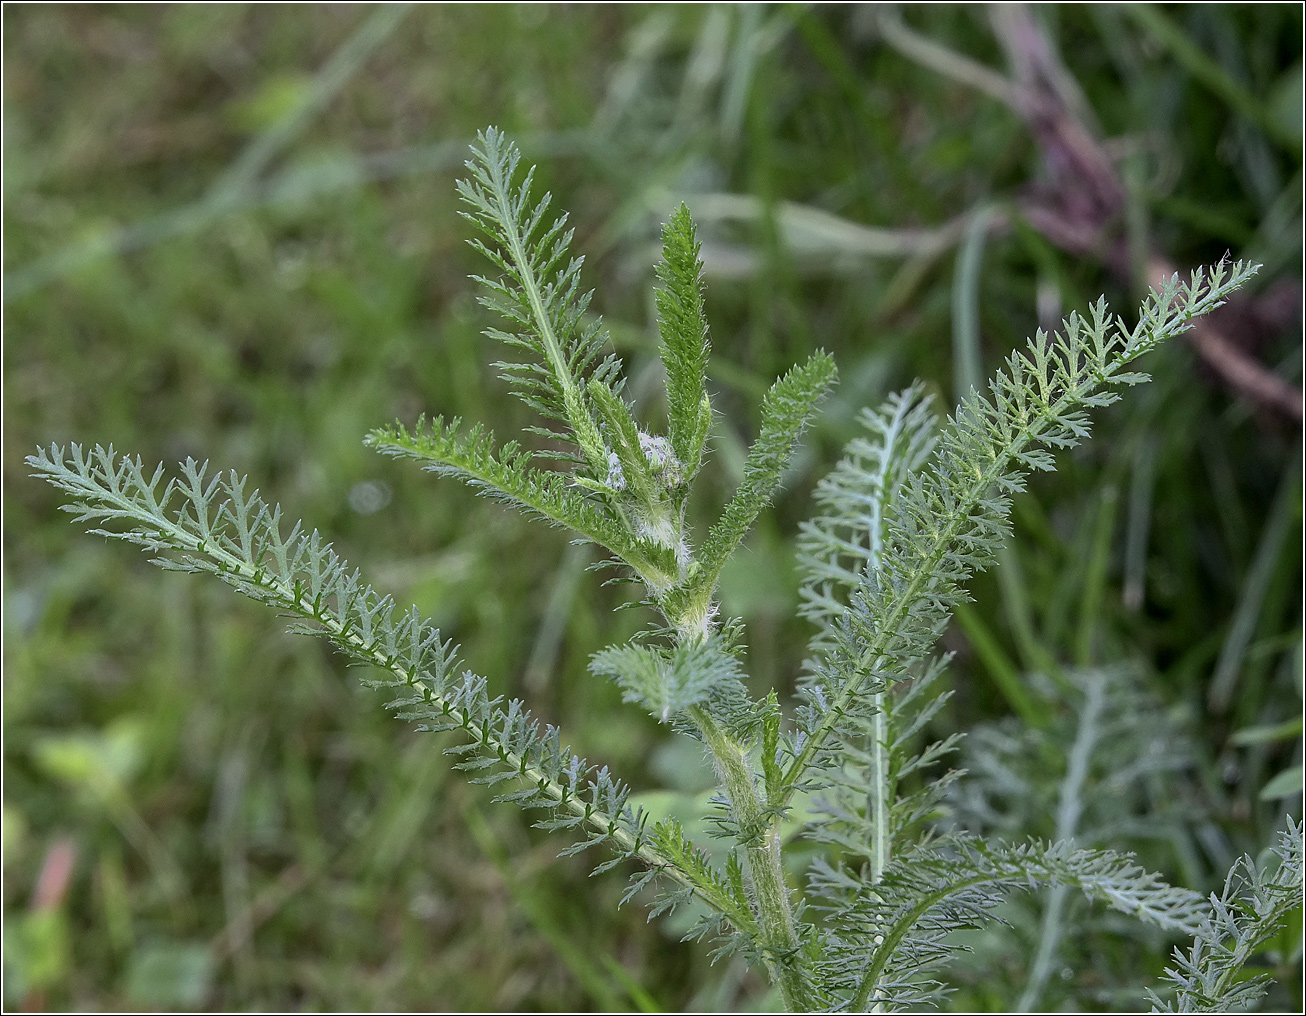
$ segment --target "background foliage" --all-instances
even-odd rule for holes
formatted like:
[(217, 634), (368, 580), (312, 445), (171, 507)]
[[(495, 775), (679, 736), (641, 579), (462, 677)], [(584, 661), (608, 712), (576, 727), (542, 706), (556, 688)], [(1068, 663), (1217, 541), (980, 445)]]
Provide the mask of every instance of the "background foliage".
[[(554, 860), (559, 844), (451, 773), (436, 741), (404, 730), (322, 644), (285, 635), (280, 621), (216, 585), (160, 574), (130, 552), (80, 535), (20, 463), (38, 442), (111, 441), (152, 461), (194, 457), (232, 468), (332, 537), (378, 587), (417, 604), (460, 642), (476, 669), (563, 726), (577, 750), (617, 767), (654, 806), (694, 818), (707, 782), (696, 753), (586, 672), (588, 655), (639, 627), (622, 587), (600, 587), (562, 536), (362, 448), (367, 429), (426, 411), (484, 421), (503, 435), (532, 422), (495, 374), (453, 185), (474, 130), (495, 122), (514, 135), (578, 227), (576, 246), (639, 397), (658, 371), (650, 282), (659, 222), (686, 197), (706, 238), (714, 386), (728, 410), (711, 434), (719, 502), (736, 483), (760, 396), (773, 377), (820, 346), (834, 352), (843, 379), (774, 508), (723, 577), (724, 608), (747, 619), (754, 688), (791, 692), (811, 626), (795, 618), (794, 533), (862, 408), (920, 375), (944, 404), (1039, 325), (1103, 293), (1128, 307), (1140, 282), (1107, 258), (1068, 255), (1011, 207), (1051, 181), (1039, 139), (1016, 113), (960, 79), (905, 57), (870, 7), (5, 6), (4, 796), (5, 1002), (49, 1007), (489, 1009), (742, 1008), (764, 1004), (759, 980), (679, 942), (676, 925), (617, 908), (622, 878), (587, 879), (589, 859)], [(1301, 618), (1299, 420), (1231, 390), (1189, 347), (1175, 344), (1147, 364), (1157, 382), (1103, 414), (1096, 437), (1017, 501), (1015, 546), (947, 636), (955, 694), (933, 722), (939, 733), (982, 725), (965, 761), (1033, 782), (1004, 801), (990, 781), (956, 804), (956, 820), (992, 834), (1048, 836), (1076, 707), (1030, 713), (1027, 673), (1125, 666), (1170, 754), (1129, 791), (1129, 824), (1108, 806), (1111, 773), (1089, 767), (1091, 829), (1190, 887), (1209, 892), (1241, 851), (1259, 852), (1300, 802)], [(1290, 383), (1301, 386), (1301, 10), (1292, 5), (1039, 9), (1127, 188), (1125, 208), (1108, 226), (1132, 252), (1157, 248), (1182, 268), (1231, 253), (1265, 262), (1255, 303), (1225, 326), (1232, 343)], [(1160, 973), (1166, 945), (1140, 952), (1098, 915), (1096, 932), (1071, 942), (1043, 1003), (1127, 1008)], [(960, 1007), (1002, 1007), (1025, 983), (1039, 914), (1028, 902), (976, 947), (973, 978), (960, 971)], [(1000, 71), (1011, 57), (982, 9), (907, 9), (912, 30)], [(1300, 958), (1300, 937), (1261, 958), (1283, 974)], [(957, 217), (988, 206), (1001, 221), (984, 237)]]

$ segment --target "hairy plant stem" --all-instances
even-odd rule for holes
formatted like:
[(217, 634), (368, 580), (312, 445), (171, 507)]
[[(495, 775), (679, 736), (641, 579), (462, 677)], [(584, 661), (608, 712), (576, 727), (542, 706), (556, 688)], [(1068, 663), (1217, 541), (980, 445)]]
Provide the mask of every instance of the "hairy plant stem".
[[(771, 977), (781, 993), (787, 1011), (808, 1012), (817, 1008), (802, 963), (802, 954), (783, 866), (779, 812), (768, 808), (747, 757), (746, 746), (739, 743), (701, 706), (692, 706), (686, 711), (711, 753), (714, 766), (729, 799), (740, 842), (744, 847), (753, 892), (761, 951)], [(709, 597), (708, 608), (696, 603), (668, 618), (683, 642), (701, 639), (711, 613)]]
[(888, 745), (888, 727), (886, 709), (886, 693), (880, 692), (872, 696), (873, 715), (869, 749), (870, 759), (869, 789), (867, 805), (869, 817), (872, 823), (871, 877), (873, 882), (879, 882), (890, 860), (889, 806), (892, 793), (889, 770)]
[[(892, 843), (889, 825), (889, 809), (894, 790), (889, 771), (888, 726), (886, 692), (877, 692), (871, 696), (873, 713), (868, 748), (869, 758), (867, 780), (867, 814), (871, 823), (870, 882), (873, 886), (881, 881), (890, 860)], [(884, 935), (876, 934), (873, 939), (874, 948), (879, 949), (884, 943)], [(877, 1004), (867, 1011), (879, 1012), (881, 1007)], [(882, 898), (872, 890), (869, 895), (876, 900)]]
[[(867, 814), (871, 824), (870, 881), (874, 886), (882, 879), (891, 857), (892, 839), (889, 823), (889, 811), (895, 789), (890, 775), (889, 738), (887, 706), (887, 691), (878, 691), (871, 696), (872, 714), (868, 748), (869, 760)], [(881, 503), (877, 508), (877, 517), (871, 543), (873, 554), (867, 565), (868, 572), (879, 568), (882, 560), (887, 518)], [(876, 949), (883, 945), (883, 935), (876, 935), (873, 940)], [(887, 491), (888, 485), (886, 478), (881, 476), (881, 488)], [(880, 1011), (877, 1004), (871, 1011)]]
[(802, 965), (802, 956), (782, 863), (779, 821), (767, 811), (743, 746), (737, 742), (701, 707), (692, 707), (688, 712), (712, 754), (716, 769), (729, 797), (734, 818), (739, 827), (739, 840), (744, 845), (754, 894), (761, 949), (770, 973), (780, 991), (787, 1009), (792, 1012), (812, 1011), (815, 1006)]

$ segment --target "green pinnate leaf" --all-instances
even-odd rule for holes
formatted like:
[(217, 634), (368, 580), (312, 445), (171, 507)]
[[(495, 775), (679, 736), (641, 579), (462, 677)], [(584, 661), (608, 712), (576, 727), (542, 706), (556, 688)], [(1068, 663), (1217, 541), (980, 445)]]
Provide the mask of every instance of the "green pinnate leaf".
[(495, 451), (493, 435), (478, 425), (464, 431), (457, 419), (447, 423), (440, 417), (432, 421), (420, 420), (411, 432), (399, 423), (370, 432), (365, 443), (388, 455), (416, 460), (432, 472), (462, 480), (483, 494), (570, 530), (611, 551), (652, 587), (666, 586), (678, 580), (679, 565), (674, 552), (631, 533), (620, 517), (611, 511), (605, 501), (592, 497), (565, 475), (533, 467), (532, 456), (512, 442)]
[(760, 430), (747, 455), (742, 482), (707, 536), (699, 555), (698, 568), (683, 587), (672, 594), (673, 608), (688, 617), (687, 629), (695, 629), (705, 624), (710, 613), (710, 602), (723, 566), (750, 529), (758, 514), (770, 503), (802, 435), (814, 417), (818, 404), (838, 377), (834, 360), (821, 350), (776, 381), (763, 400)]
[(667, 648), (633, 643), (602, 650), (591, 659), (590, 670), (615, 682), (623, 691), (625, 700), (639, 704), (661, 722), (667, 722), (696, 706), (706, 706), (715, 713), (728, 702), (737, 711), (737, 702), (744, 697), (743, 673), (737, 658), (725, 647), (719, 635), (698, 644), (681, 644)]
[(991, 565), (1005, 537), (1012, 495), (1022, 489), (1030, 472), (1054, 467), (1053, 451), (1078, 446), (1090, 433), (1088, 411), (1118, 399), (1115, 387), (1140, 383), (1147, 376), (1128, 369), (1140, 356), (1191, 327), (1194, 320), (1216, 308), (1258, 269), (1242, 261), (1195, 272), (1186, 284), (1172, 277), (1144, 303), (1134, 328), (1111, 316), (1101, 299), (1085, 318), (1072, 313), (1059, 335), (1038, 332), (1025, 350), (1013, 352), (989, 386), (989, 396), (973, 390), (941, 429), (927, 465), (900, 484), (875, 571), (845, 587), (846, 630), (819, 655), (804, 680), (799, 718), (801, 743), (785, 775), (792, 788), (811, 766), (821, 764), (826, 745), (857, 736), (845, 721), (856, 715), (874, 675), (903, 675), (932, 651), (955, 604), (966, 597), (964, 582)]
[(656, 269), (660, 285), (656, 295), (661, 346), (660, 352), (666, 375), (670, 435), (673, 451), (684, 468), (686, 481), (698, 470), (711, 421), (711, 407), (705, 385), (710, 346), (704, 309), (703, 266), (693, 220), (687, 207), (682, 203), (663, 227), (663, 259)]
[(512, 330), (491, 330), (491, 336), (527, 354), (526, 359), (501, 362), (498, 366), (521, 399), (543, 415), (564, 425), (565, 431), (548, 434), (575, 443), (593, 478), (601, 479), (607, 475), (608, 456), (583, 389), (584, 378), (596, 378), (616, 388), (620, 382), (620, 364), (613, 355), (604, 356), (608, 336), (599, 322), (584, 323), (592, 292), (580, 292), (580, 271), (584, 259), (568, 255), (572, 234), (565, 214), (549, 219), (550, 194), (532, 203), (533, 168), (517, 181), (520, 152), (496, 127), (479, 133), (472, 160), (466, 163), (471, 175), (456, 184), (465, 206), (464, 216), (478, 226), (491, 242), (470, 241), (502, 274), (500, 279), (477, 278), (487, 289), (481, 303), (505, 317)]
[(1270, 942), (1296, 910), (1299, 934), (1303, 901), (1303, 825), (1290, 817), (1272, 849), (1273, 867), (1262, 867), (1248, 854), (1236, 860), (1227, 875), (1222, 892), (1210, 896), (1210, 906), (1188, 949), (1175, 948), (1165, 979), (1174, 993), (1172, 1001), (1148, 991), (1154, 1012), (1191, 1012), (1206, 1013), (1244, 1011), (1265, 994), (1271, 978), (1263, 974), (1248, 976), (1244, 967)]

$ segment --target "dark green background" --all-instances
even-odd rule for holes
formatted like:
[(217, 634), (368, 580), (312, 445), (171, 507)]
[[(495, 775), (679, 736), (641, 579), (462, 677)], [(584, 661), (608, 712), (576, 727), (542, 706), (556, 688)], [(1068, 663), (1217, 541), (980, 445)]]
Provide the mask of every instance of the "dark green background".
[[(434, 617), (476, 670), (562, 726), (576, 749), (612, 765), (639, 790), (696, 794), (704, 785), (695, 754), (586, 673), (587, 655), (645, 623), (625, 586), (603, 587), (563, 536), (361, 447), (367, 428), (425, 411), (484, 421), (503, 436), (532, 421), (488, 366), (497, 356), (467, 273), (480, 270), (452, 189), (467, 140), (491, 122), (515, 135), (577, 227), (576, 245), (638, 397), (658, 410), (650, 286), (657, 227), (676, 194), (753, 194), (764, 212), (754, 223), (705, 224), (718, 425), (700, 521), (735, 483), (761, 394), (776, 374), (818, 346), (834, 352), (843, 380), (770, 511), (723, 579), (724, 608), (747, 619), (755, 687), (790, 690), (804, 653), (790, 543), (814, 485), (855, 430), (855, 412), (918, 376), (951, 402), (953, 249), (931, 258), (879, 258), (785, 244), (774, 203), (796, 201), (862, 224), (892, 228), (938, 225), (988, 200), (1007, 200), (1044, 173), (1026, 126), (1006, 108), (897, 55), (877, 38), (867, 9), (838, 7), (422, 6), (400, 17), (357, 5), (6, 5), (4, 11), (4, 882), (6, 1005), (95, 1008), (515, 1009), (740, 1008), (765, 1004), (762, 982), (631, 907), (617, 912), (621, 875), (587, 879), (591, 858), (553, 859), (562, 845), (451, 772), (437, 741), (395, 724), (336, 658), (218, 585), (158, 572), (140, 555), (81, 533), (21, 463), (38, 442), (111, 442), (152, 462), (193, 456), (237, 471), (325, 534), (379, 586)], [(1237, 852), (1263, 848), (1291, 802), (1259, 799), (1266, 782), (1301, 759), (1294, 736), (1238, 748), (1230, 733), (1301, 714), (1300, 497), (1297, 424), (1236, 398), (1180, 343), (1147, 363), (1158, 381), (1102, 415), (1098, 435), (1017, 503), (1014, 586), (979, 578), (972, 626), (948, 633), (956, 695), (938, 727), (958, 730), (1011, 712), (992, 668), (1024, 666), (1010, 589), (1030, 603), (1040, 650), (1066, 662), (1139, 660), (1162, 698), (1190, 718), (1199, 750), (1190, 778), (1206, 810), (1191, 831), (1197, 890), (1210, 891)], [(1229, 252), (1266, 262), (1255, 290), (1285, 285), (1290, 313), (1251, 340), (1250, 355), (1301, 385), (1301, 10), (1295, 5), (1165, 7), (1169, 36), (1116, 7), (1038, 9), (1132, 181), (1129, 226), (1186, 268)], [(1022, 228), (993, 235), (983, 253), (980, 326), (986, 370), (1037, 327), (1037, 292), (1067, 312), (1104, 292), (1126, 313), (1138, 293)], [(907, 10), (918, 31), (1001, 70), (1004, 62), (982, 8)], [(1064, 990), (1134, 988), (1160, 973), (1164, 942), (1154, 953), (1088, 959)], [(76, 846), (73, 880), (55, 910), (33, 912), (31, 892), (44, 858), (62, 837)], [(1208, 709), (1208, 682), (1239, 615), (1249, 624), (1227, 710)], [(1144, 552), (1128, 541), (1134, 503), (1151, 525)], [(1157, 452), (1150, 498), (1137, 477), (1142, 446)], [(1142, 606), (1123, 604), (1125, 576), (1144, 576)], [(964, 986), (957, 1005), (1002, 1005), (983, 989)], [(1261, 112), (1252, 121), (1230, 106), (1228, 82)], [(1265, 544), (1280, 484), (1283, 540)], [(1024, 958), (1008, 954), (998, 965), (1019, 985)], [(327, 81), (375, 31), (375, 47)]]

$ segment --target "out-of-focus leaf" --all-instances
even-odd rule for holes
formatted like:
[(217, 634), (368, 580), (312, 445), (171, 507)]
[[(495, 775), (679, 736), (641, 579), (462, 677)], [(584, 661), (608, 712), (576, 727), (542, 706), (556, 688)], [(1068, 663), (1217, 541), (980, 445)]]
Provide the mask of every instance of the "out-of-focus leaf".
[(1303, 765), (1296, 765), (1279, 773), (1270, 780), (1260, 792), (1259, 797), (1263, 800), (1274, 800), (1294, 796), (1300, 796), (1303, 790)]
[(213, 973), (213, 958), (207, 947), (199, 943), (159, 941), (142, 945), (133, 955), (126, 976), (126, 990), (131, 999), (144, 1006), (175, 1009), (193, 1009), (199, 1007), (208, 993)]
[(35, 761), (46, 774), (72, 788), (98, 798), (120, 793), (137, 773), (144, 758), (144, 725), (135, 717), (124, 717), (112, 722), (102, 731), (81, 731), (69, 734), (47, 735), (37, 740), (34, 747)]
[(1303, 729), (1303, 722), (1300, 717), (1283, 723), (1272, 725), (1262, 725), (1241, 729), (1231, 736), (1230, 743), (1237, 746), (1245, 746), (1287, 740), (1300, 735)]
[(52, 987), (64, 979), (71, 966), (67, 921), (62, 909), (42, 909), (7, 919), (3, 945), (6, 1001), (19, 1000), (31, 993)]

